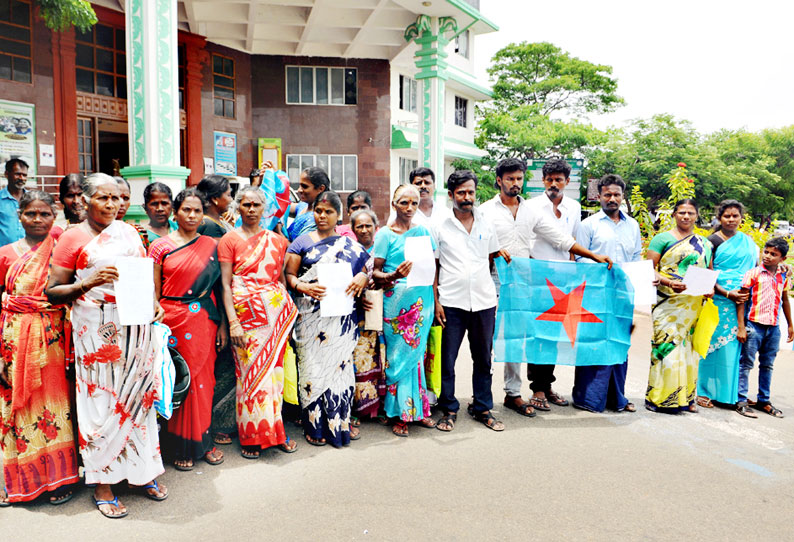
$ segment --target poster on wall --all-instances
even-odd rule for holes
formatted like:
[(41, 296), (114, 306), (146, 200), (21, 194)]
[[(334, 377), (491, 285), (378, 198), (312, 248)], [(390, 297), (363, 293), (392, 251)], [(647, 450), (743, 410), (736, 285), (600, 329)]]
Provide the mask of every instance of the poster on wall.
[(0, 169), (4, 170), (6, 161), (12, 158), (20, 158), (29, 164), (28, 176), (36, 176), (36, 141), (35, 118), (35, 106), (31, 104), (4, 100), (0, 100)]
[(271, 161), (277, 170), (283, 170), (282, 163), (282, 143), (281, 138), (258, 138), (258, 167), (261, 168), (266, 161)]
[(214, 131), (214, 151), (215, 173), (220, 175), (237, 176), (237, 161), (236, 134), (224, 132)]

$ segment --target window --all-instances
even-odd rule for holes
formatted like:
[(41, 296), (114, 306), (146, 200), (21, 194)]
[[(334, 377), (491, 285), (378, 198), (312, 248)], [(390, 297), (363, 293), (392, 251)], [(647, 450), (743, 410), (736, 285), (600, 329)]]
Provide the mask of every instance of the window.
[(0, 0), (0, 52), (0, 78), (25, 83), (30, 83), (32, 79), (31, 60), (32, 34), (31, 3), (18, 0)]
[(461, 127), (467, 127), (467, 112), (468, 100), (455, 95), (455, 113), (454, 124)]
[(82, 118), (78, 118), (78, 168), (80, 173), (87, 175), (95, 171), (94, 144), (94, 123), (93, 119)]
[(399, 75), (400, 97), (399, 108), (403, 110), (415, 113), (417, 112), (417, 81), (409, 77), (403, 75)]
[(101, 24), (97, 24), (84, 34), (76, 29), (76, 75), (77, 91), (126, 99), (127, 95), (126, 74), (125, 36), (123, 29)]
[(351, 192), (357, 190), (357, 155), (299, 155), (287, 155), (287, 173), (290, 179), (290, 184), (296, 190), (298, 186), (301, 172), (306, 168), (315, 166), (323, 168), (328, 174), (331, 181), (331, 189), (338, 192)]
[(467, 30), (455, 37), (454, 48), (454, 52), (466, 58), (469, 58), (469, 30)]
[(413, 160), (400, 157), (399, 160), (399, 184), (408, 184), (409, 180), (409, 173), (418, 167), (418, 160)]
[(320, 67), (286, 66), (286, 103), (291, 104), (334, 105), (355, 105), (357, 101), (357, 68), (336, 68)]
[(178, 57), (178, 108), (185, 110), (185, 105), (184, 95), (185, 93), (186, 61), (185, 44), (180, 44), (177, 49)]
[(213, 72), (214, 98), (214, 112), (215, 116), (230, 118), (235, 118), (235, 85), (234, 60), (230, 58), (214, 54), (212, 56)]

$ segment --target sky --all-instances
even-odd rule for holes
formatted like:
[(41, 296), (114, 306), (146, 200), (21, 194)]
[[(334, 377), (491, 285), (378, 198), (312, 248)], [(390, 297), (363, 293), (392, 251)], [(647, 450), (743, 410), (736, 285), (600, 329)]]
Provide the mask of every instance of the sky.
[(618, 82), (618, 93), (627, 101), (625, 106), (610, 114), (589, 117), (596, 127), (619, 126), (634, 118), (646, 118), (659, 113), (669, 113), (692, 122), (699, 131), (707, 133), (722, 129), (745, 129), (754, 131), (794, 124), (794, 2), (787, 0), (720, 1), (710, 0), (556, 0), (552, 2), (532, 0), (481, 0), (480, 12), (500, 27), (500, 31), (478, 36), (474, 46), (476, 73), (487, 81), (486, 68), (495, 52), (511, 42), (530, 41), (548, 41), (577, 57), (594, 63), (610, 65)]

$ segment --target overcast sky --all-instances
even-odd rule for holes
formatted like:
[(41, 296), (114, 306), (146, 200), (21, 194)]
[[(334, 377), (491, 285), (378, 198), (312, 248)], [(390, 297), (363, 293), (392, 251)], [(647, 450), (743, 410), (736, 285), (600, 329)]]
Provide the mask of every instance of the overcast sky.
[(611, 65), (619, 83), (618, 91), (628, 104), (615, 113), (590, 119), (599, 127), (618, 125), (629, 119), (667, 112), (691, 121), (699, 131), (709, 132), (723, 128), (757, 130), (794, 124), (794, 3), (790, 0), (665, 0), (557, 0), (550, 2), (531, 0), (482, 0), (482, 13), (500, 27), (500, 31), (477, 37), (475, 56), (478, 75), (487, 79), (485, 71), (493, 54), (508, 43), (522, 41), (550, 41), (575, 56), (594, 63)]

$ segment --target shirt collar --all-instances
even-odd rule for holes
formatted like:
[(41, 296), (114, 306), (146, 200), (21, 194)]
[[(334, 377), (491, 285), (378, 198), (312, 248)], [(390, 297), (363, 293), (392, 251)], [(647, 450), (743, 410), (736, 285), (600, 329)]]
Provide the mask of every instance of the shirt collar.
[(10, 193), (6, 187), (1, 190), (0, 191), (0, 199), (14, 199), (16, 202), (16, 198), (14, 198)]
[[(499, 194), (497, 194), (493, 199), (496, 205), (503, 207), (504, 209), (508, 209), (508, 207), (503, 203)], [(519, 204), (519, 208), (526, 201), (524, 197), (520, 195), (518, 195)]]
[[(612, 221), (612, 220), (601, 208), (596, 215), (600, 220), (606, 219)], [(619, 216), (621, 221), (626, 221), (627, 219), (626, 215), (621, 211), (623, 210), (619, 210)]]
[[(453, 225), (453, 226), (467, 235), (470, 235), (470, 232), (467, 232), (465, 228), (452, 210), (449, 217), (446, 218), (446, 221), (450, 221)], [(473, 209), (474, 223), (472, 226), (472, 232), (482, 220), (482, 214), (476, 206)]]

